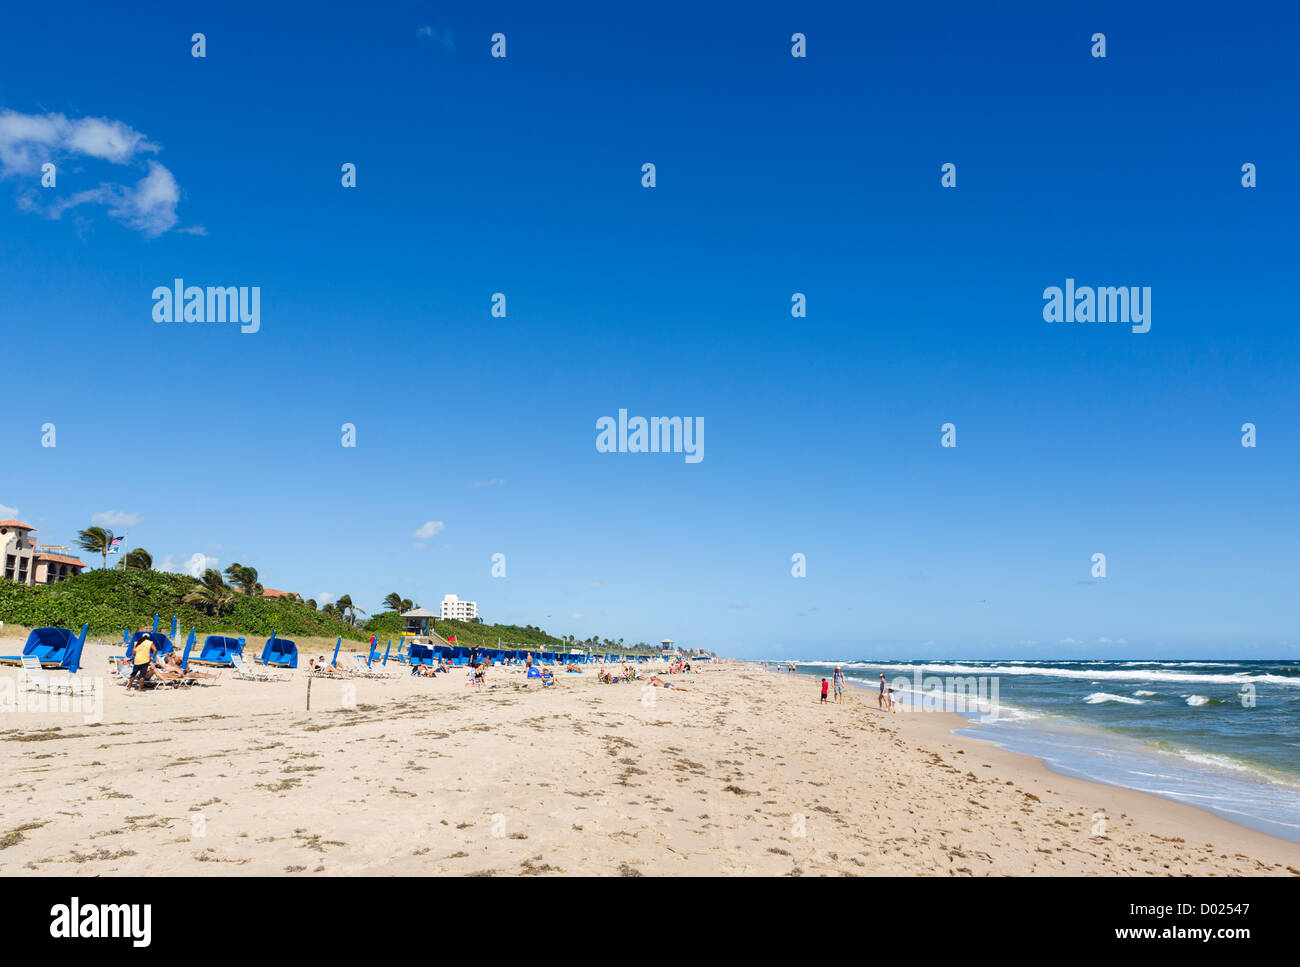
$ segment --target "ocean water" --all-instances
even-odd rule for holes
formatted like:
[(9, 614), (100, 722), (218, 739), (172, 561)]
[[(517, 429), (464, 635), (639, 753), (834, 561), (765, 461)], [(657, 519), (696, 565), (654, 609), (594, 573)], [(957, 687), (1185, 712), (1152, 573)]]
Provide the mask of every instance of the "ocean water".
[[(1051, 769), (1063, 774), (1139, 790), (1204, 808), (1249, 827), (1300, 843), (1300, 662), (1248, 661), (952, 661), (930, 662), (851, 660), (838, 663), (850, 683), (876, 690), (882, 671), (905, 708), (944, 707), (967, 716), (973, 724), (957, 733), (1043, 758)], [(829, 678), (836, 662), (796, 662), (800, 673)]]

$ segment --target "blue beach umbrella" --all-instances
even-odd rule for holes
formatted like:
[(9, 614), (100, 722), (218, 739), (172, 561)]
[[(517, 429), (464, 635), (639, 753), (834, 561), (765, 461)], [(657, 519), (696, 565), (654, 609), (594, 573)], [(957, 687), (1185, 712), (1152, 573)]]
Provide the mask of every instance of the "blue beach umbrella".
[[(196, 641), (196, 633), (194, 628), (192, 628), (187, 639), (183, 653), (182, 664), (182, 671), (187, 673), (188, 667), (188, 661), (191, 650)], [(176, 633), (174, 628), (173, 634)]]

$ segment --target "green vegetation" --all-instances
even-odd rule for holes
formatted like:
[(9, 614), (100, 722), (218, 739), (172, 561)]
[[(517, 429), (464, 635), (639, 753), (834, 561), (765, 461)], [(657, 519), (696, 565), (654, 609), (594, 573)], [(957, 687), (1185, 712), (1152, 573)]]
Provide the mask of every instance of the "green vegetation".
[(202, 581), (188, 576), (159, 571), (102, 569), (92, 570), (50, 586), (28, 586), (0, 579), (0, 620), (29, 627), (56, 625), (76, 630), (88, 622), (92, 634), (117, 636), (124, 630), (151, 624), (156, 613), (166, 625), (174, 614), (186, 632), (193, 626), (199, 634), (231, 632), (252, 637), (267, 636), (274, 630), (284, 637), (305, 636), (366, 640), (370, 634), (291, 598), (265, 599), (235, 592), (214, 570)]
[[(566, 651), (573, 647), (584, 648), (596, 653), (614, 652), (639, 655), (659, 655), (659, 647), (643, 643), (628, 645), (619, 640), (592, 638), (582, 641), (572, 637), (563, 638), (548, 634), (538, 627), (463, 621), (439, 618), (434, 624), (435, 632), (443, 638), (454, 636), (458, 645), (488, 647), (522, 646), (551, 651)], [(406, 624), (397, 611), (388, 610), (377, 614), (364, 623), (364, 634), (375, 634), (382, 643), (386, 637), (399, 638)]]
[[(0, 621), (30, 627), (58, 625), (75, 631), (88, 622), (92, 635), (117, 637), (123, 630), (150, 625), (156, 613), (167, 626), (174, 614), (185, 634), (192, 626), (199, 635), (222, 632), (255, 638), (268, 636), (274, 630), (284, 637), (344, 638), (362, 642), (375, 634), (382, 646), (387, 638), (398, 640), (406, 624), (397, 610), (386, 610), (358, 623), (357, 613), (366, 613), (346, 596), (318, 611), (313, 601), (303, 602), (291, 597), (262, 598), (256, 570), (236, 563), (225, 570), (230, 582), (217, 569), (207, 569), (202, 578), (132, 567), (90, 570), (51, 586), (28, 586), (0, 579)], [(579, 646), (597, 653), (615, 652), (657, 656), (659, 648), (645, 643), (625, 644), (621, 640), (560, 638), (531, 625), (490, 624), (479, 621), (437, 620), (434, 628), (441, 637), (455, 636), (457, 644), (495, 648), (500, 644), (559, 651)], [(401, 599), (402, 608), (410, 610), (410, 600)]]

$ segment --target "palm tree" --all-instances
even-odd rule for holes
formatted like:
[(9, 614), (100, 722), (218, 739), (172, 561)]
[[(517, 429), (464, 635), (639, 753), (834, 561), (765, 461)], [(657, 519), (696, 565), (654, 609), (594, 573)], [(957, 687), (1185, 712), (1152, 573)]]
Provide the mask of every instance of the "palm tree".
[(212, 616), (220, 616), (229, 605), (233, 597), (220, 572), (210, 568), (205, 570), (203, 577), (182, 599), (182, 603), (193, 604)]
[(227, 567), (225, 572), (227, 577), (237, 586), (242, 593), (252, 596), (259, 595), (263, 589), (262, 585), (258, 582), (258, 572), (253, 568), (236, 562)]
[(367, 613), (355, 605), (348, 594), (344, 594), (338, 599), (336, 608), (339, 613), (347, 613), (349, 624), (355, 626), (355, 617), (357, 610), (364, 614)]
[(411, 610), (417, 606), (411, 599), (403, 598), (396, 592), (392, 592), (385, 597), (384, 602), (385, 606), (399, 614)]
[(106, 568), (106, 557), (114, 539), (114, 535), (112, 531), (96, 525), (80, 531), (76, 543), (82, 549), (90, 553), (101, 553), (104, 568)]
[(135, 548), (130, 551), (124, 556), (122, 564), (124, 568), (133, 569), (150, 570), (152, 567), (152, 556), (144, 548)]

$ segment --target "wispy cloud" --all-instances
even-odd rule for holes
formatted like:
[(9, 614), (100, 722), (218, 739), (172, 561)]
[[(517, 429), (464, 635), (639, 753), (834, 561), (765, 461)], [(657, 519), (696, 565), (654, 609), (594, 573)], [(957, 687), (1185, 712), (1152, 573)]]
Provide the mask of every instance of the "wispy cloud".
[(1069, 637), (1061, 639), (1059, 643), (1062, 645), (1078, 645), (1083, 644), (1083, 642)]
[(137, 513), (128, 513), (117, 509), (93, 514), (91, 519), (93, 523), (110, 528), (135, 526), (141, 522), (141, 515)]
[(483, 480), (473, 481), (469, 485), (476, 488), (505, 485), (505, 479), (495, 477)]
[(63, 114), (28, 115), (7, 109), (0, 112), (0, 177), (34, 177), (48, 161), (63, 169), (65, 159), (88, 159), (121, 165), (145, 162), (145, 174), (133, 184), (102, 182), (97, 187), (63, 195), (57, 189), (33, 189), (19, 196), (19, 208), (58, 220), (65, 212), (87, 204), (104, 206), (111, 217), (152, 238), (177, 226), (176, 208), (182, 193), (172, 173), (158, 161), (143, 156), (159, 152), (160, 147), (123, 122), (104, 118), (69, 119)]
[(427, 521), (413, 532), (413, 536), (419, 539), (427, 540), (437, 535), (445, 529), (445, 524), (441, 521)]
[(324, 591), (320, 591), (316, 597), (317, 604), (320, 606), (327, 604), (335, 600), (336, 595), (330, 592)]
[(18, 509), (15, 507), (11, 507), (6, 505), (0, 504), (0, 516), (7, 518), (16, 518), (18, 514)]
[(451, 30), (434, 25), (421, 25), (417, 31), (417, 37), (440, 49), (449, 52), (453, 51), (455, 47), (455, 39)]

